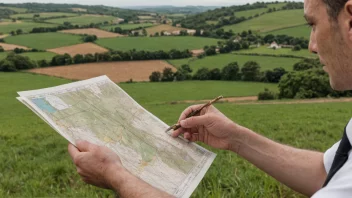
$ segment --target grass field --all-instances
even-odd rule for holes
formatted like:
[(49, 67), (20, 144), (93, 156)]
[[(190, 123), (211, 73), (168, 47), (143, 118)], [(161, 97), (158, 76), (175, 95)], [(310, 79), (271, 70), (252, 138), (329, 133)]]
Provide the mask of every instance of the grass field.
[(237, 55), (229, 54), (224, 54), (226, 55), (209, 56), (202, 59), (197, 59), (195, 60), (191, 59), (169, 60), (168, 62), (176, 67), (180, 67), (184, 64), (189, 64), (193, 70), (193, 74), (199, 69), (205, 67), (211, 69), (217, 68), (221, 69), (228, 64), (232, 62), (237, 62), (241, 68), (246, 62), (251, 61), (255, 61), (260, 64), (262, 71), (271, 70), (275, 68), (282, 67), (286, 70), (289, 71), (293, 70), (293, 65), (301, 59), (293, 58), (287, 58), (256, 56)]
[[(50, 61), (56, 54), (49, 52), (29, 52), (25, 53), (22, 53), (18, 55), (29, 57), (32, 60), (36, 60), (34, 61), (41, 60), (46, 60)], [(0, 53), (0, 60), (5, 59), (8, 54), (8, 52), (4, 52)]]
[(15, 31), (19, 29), (21, 29), (26, 33), (30, 32), (33, 28), (38, 27), (55, 27), (58, 25), (42, 23), (26, 22), (22, 22), (20, 23), (14, 23), (3, 25), (0, 24), (0, 32), (3, 33), (10, 33), (11, 31)]
[(275, 50), (273, 49), (267, 48), (267, 46), (262, 46), (258, 48), (256, 48), (245, 50), (241, 50), (234, 53), (240, 54), (243, 53), (257, 53), (261, 54), (278, 55), (292, 55), (301, 57), (312, 58), (317, 58), (317, 55), (310, 53), (308, 50), (304, 49), (303, 49), (299, 51), (292, 51), (292, 49), (288, 48), (283, 48)]
[[(159, 104), (165, 102), (172, 102), (186, 100), (195, 100), (212, 99), (220, 95), (227, 97), (255, 96), (260, 92), (267, 88), (273, 91), (277, 91), (278, 89), (276, 84), (263, 83), (243, 82), (219, 81), (183, 81), (185, 82), (169, 83), (137, 83), (133, 84), (123, 83), (119, 85), (125, 90), (134, 98), (138, 101), (142, 103), (155, 104)], [(144, 92), (144, 94), (140, 93)]]
[(232, 30), (238, 33), (243, 31), (252, 30), (262, 32), (266, 32), (284, 28), (300, 25), (302, 25), (306, 23), (303, 17), (303, 10), (287, 10), (285, 11), (279, 11), (268, 14), (266, 14), (260, 17), (245, 21), (241, 23), (222, 27), (225, 31)]
[(144, 28), (153, 26), (155, 24), (149, 23), (143, 23), (141, 24), (127, 24), (115, 25), (105, 26), (101, 26), (100, 29), (106, 30), (110, 31), (110, 30), (115, 28), (118, 27), (119, 27), (124, 30), (131, 30), (136, 29), (140, 27), (144, 27)]
[(153, 35), (158, 32), (159, 33), (163, 31), (168, 31), (166, 32), (172, 33), (173, 31), (186, 30), (183, 28), (175, 27), (170, 25), (162, 24), (160, 25), (155, 26), (147, 28), (146, 29), (146, 30), (148, 34), (149, 35)]
[(196, 49), (200, 49), (207, 45), (217, 45), (217, 39), (213, 39), (197, 37), (190, 37), (181, 36), (177, 37), (124, 37), (118, 38), (100, 39), (95, 42), (104, 47), (109, 48), (115, 50), (121, 50), (123, 51), (135, 49), (140, 50), (154, 51), (161, 50), (168, 50), (175, 49), (182, 50), (189, 49), (189, 50)]
[(16, 36), (7, 37), (4, 39), (6, 43), (20, 45), (26, 46), (31, 48), (40, 49), (42, 50), (56, 48), (60, 47), (73, 45), (77, 44), (82, 43), (81, 38), (81, 36), (68, 34), (60, 33), (40, 33), (36, 34), (28, 34)]
[(14, 11), (18, 13), (23, 13), (27, 11), (27, 9), (25, 8), (9, 7), (0, 6), (0, 9), (9, 9)]
[(294, 37), (303, 37), (307, 39), (309, 39), (311, 30), (311, 28), (306, 25), (302, 25), (302, 26), (293, 27), (281, 29), (282, 30), (277, 30), (269, 32), (267, 32), (263, 35), (271, 34), (276, 35), (286, 35)]
[(262, 8), (249, 10), (237, 12), (235, 14), (236, 17), (245, 17), (247, 18), (251, 16), (255, 16), (256, 14), (260, 14), (259, 15), (264, 12), (267, 12), (270, 8), (274, 8), (278, 9), (283, 7), (283, 6), (287, 4), (285, 3), (280, 3), (276, 4), (271, 4), (267, 5), (267, 8)]
[(111, 22), (116, 19), (116, 18), (112, 16), (98, 15), (83, 15), (81, 16), (65, 18), (54, 19), (46, 20), (46, 22), (51, 23), (58, 24), (62, 24), (65, 22), (69, 22), (75, 25), (87, 25), (92, 23), (96, 24), (97, 23), (102, 23), (106, 21), (110, 23)]
[(46, 13), (33, 13), (19, 14), (11, 15), (11, 18), (14, 18), (19, 19), (17, 18), (31, 19), (35, 16), (33, 15), (39, 14), (40, 16), (40, 18), (57, 17), (66, 16), (66, 17), (70, 17), (77, 16), (77, 14), (73, 13), (54, 12), (50, 12)]
[[(0, 197), (114, 197), (114, 193), (86, 185), (79, 178), (67, 151), (67, 141), (63, 138), (37, 116), (15, 99), (17, 91), (30, 90), (58, 85), (71, 82), (67, 80), (51, 77), (19, 73), (0, 73), (0, 109), (2, 113), (0, 117), (0, 160), (7, 163), (0, 163), (1, 178), (0, 183)], [(306, 104), (286, 105), (239, 105), (228, 103), (214, 105), (230, 118), (240, 124), (250, 128), (278, 142), (302, 148), (324, 151), (339, 139), (343, 130), (352, 113), (349, 103)], [(209, 197), (217, 198), (224, 197), (251, 197), (255, 198), (268, 197), (276, 198), (281, 197), (292, 198), (303, 197), (277, 182), (263, 173), (235, 154), (211, 149), (218, 154), (216, 159), (204, 178), (192, 196), (196, 198)], [(153, 94), (148, 93), (156, 84), (144, 85), (150, 89), (136, 91), (137, 84), (121, 84), (122, 87), (147, 109), (168, 124), (172, 124), (178, 119), (179, 115), (188, 105), (183, 104), (177, 105), (167, 105), (155, 104), (155, 99), (162, 102), (165, 90), (170, 90), (169, 86), (155, 88)], [(209, 93), (210, 88), (205, 91), (187, 94), (182, 88), (178, 88), (172, 99), (195, 99), (201, 95), (205, 98), (214, 97), (217, 93)]]

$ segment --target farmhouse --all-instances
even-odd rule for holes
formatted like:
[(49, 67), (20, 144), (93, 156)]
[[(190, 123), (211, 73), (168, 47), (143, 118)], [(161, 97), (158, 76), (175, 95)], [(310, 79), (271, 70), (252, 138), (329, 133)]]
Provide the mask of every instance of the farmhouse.
[(275, 49), (279, 49), (282, 47), (280, 46), (274, 41), (275, 42), (272, 42), (270, 46), (267, 48)]

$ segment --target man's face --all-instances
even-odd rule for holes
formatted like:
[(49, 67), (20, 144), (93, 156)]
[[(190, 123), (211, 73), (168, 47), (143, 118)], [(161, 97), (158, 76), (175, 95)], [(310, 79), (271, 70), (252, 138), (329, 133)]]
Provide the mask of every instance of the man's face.
[(310, 51), (318, 54), (321, 62), (325, 66), (324, 69), (329, 75), (330, 79), (330, 83), (333, 89), (341, 91), (348, 90), (352, 90), (352, 45), (351, 16), (345, 9), (341, 11), (337, 20), (331, 19), (328, 14), (326, 4), (321, 0), (305, 0), (304, 5), (304, 11), (306, 20), (312, 27), (309, 47)]

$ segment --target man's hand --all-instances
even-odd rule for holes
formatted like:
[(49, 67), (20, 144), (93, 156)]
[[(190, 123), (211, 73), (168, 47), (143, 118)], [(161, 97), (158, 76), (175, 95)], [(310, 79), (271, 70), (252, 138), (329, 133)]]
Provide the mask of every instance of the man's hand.
[(193, 111), (198, 109), (203, 105), (195, 105), (186, 109), (181, 115), (179, 119), (179, 123), (183, 127), (173, 132), (172, 136), (175, 137), (179, 136), (180, 134), (184, 134), (184, 138), (194, 142), (199, 141), (203, 142), (215, 148), (227, 150), (233, 149), (234, 146), (232, 140), (231, 142), (233, 133), (236, 129), (240, 129), (241, 127), (237, 125), (229, 119), (213, 106), (208, 107), (203, 109), (199, 116), (197, 116), (186, 119), (186, 116)]
[(120, 159), (116, 154), (106, 147), (97, 146), (88, 142), (85, 141), (77, 143), (77, 148), (71, 144), (68, 145), (68, 149), (73, 161), (77, 167), (77, 171), (80, 175), (84, 182), (100, 187), (113, 190), (118, 193), (120, 197), (137, 198), (147, 198), (151, 197), (156, 198), (170, 198), (170, 195), (153, 187), (145, 182), (139, 179), (133, 175), (122, 166)]
[(81, 177), (84, 182), (94, 185), (98, 187), (109, 189), (113, 189), (112, 183), (114, 178), (112, 177), (122, 171), (126, 171), (125, 170), (121, 163), (120, 158), (116, 154), (106, 147), (98, 146), (85, 141), (77, 143), (77, 148), (71, 144), (68, 145), (68, 150), (74, 163), (77, 167), (77, 171)]

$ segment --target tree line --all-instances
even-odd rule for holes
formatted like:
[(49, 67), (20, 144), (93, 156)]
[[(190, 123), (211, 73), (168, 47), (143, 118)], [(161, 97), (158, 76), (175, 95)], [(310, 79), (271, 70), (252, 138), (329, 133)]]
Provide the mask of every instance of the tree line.
[(140, 51), (132, 50), (124, 52), (122, 51), (114, 51), (103, 53), (90, 54), (82, 55), (78, 54), (72, 57), (68, 54), (54, 56), (51, 61), (43, 60), (35, 61), (31, 60), (27, 57), (19, 55), (15, 53), (9, 53), (7, 57), (4, 60), (0, 61), (0, 71), (8, 72), (41, 67), (61, 66), (66, 65), (78, 64), (100, 62), (121, 61), (150, 60), (156, 60), (179, 59), (188, 58), (193, 55), (187, 50), (182, 51), (173, 49), (169, 51), (161, 51), (163, 50), (153, 52), (145, 51)]
[(261, 67), (257, 62), (253, 61), (249, 61), (244, 64), (242, 68), (235, 62), (230, 63), (222, 68), (223, 69), (215, 68), (216, 69), (201, 68), (192, 75), (193, 71), (188, 64), (183, 65), (174, 73), (171, 68), (164, 68), (163, 72), (155, 71), (151, 74), (149, 78), (151, 82), (159, 82), (193, 80), (212, 80), (235, 81), (244, 81), (263, 82), (278, 83), (283, 75), (284, 75), (288, 72), (282, 68), (276, 68), (272, 70), (263, 71), (263, 72), (260, 71)]

